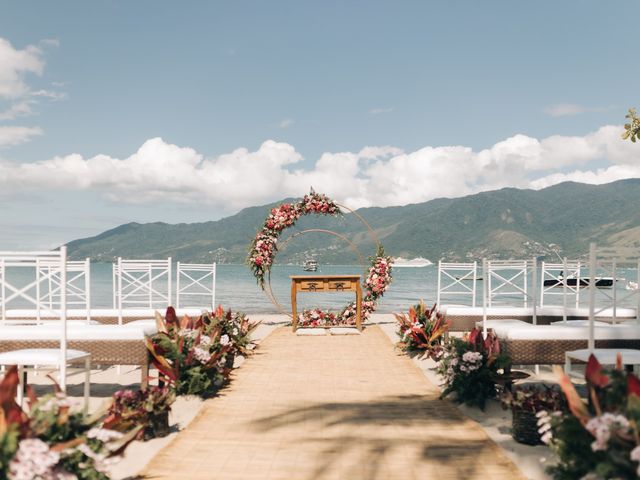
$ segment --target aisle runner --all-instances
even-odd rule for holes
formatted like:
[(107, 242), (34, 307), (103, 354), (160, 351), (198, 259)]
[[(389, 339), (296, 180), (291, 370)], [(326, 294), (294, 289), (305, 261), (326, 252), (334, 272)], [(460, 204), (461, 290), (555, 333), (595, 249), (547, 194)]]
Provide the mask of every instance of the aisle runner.
[(150, 462), (143, 474), (150, 478), (193, 479), (280, 479), (284, 480), (327, 479), (522, 479), (522, 475), (476, 423), (466, 418), (452, 405), (438, 399), (438, 391), (408, 358), (398, 355), (384, 333), (377, 326), (370, 326), (359, 336), (296, 337), (287, 327), (276, 330), (262, 343), (257, 353), (237, 370), (231, 386), (218, 397), (207, 401), (198, 417)]

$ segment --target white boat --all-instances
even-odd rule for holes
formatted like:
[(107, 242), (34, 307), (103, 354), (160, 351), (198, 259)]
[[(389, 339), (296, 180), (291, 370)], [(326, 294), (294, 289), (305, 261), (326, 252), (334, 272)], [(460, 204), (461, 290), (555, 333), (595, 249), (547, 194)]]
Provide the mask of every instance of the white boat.
[(395, 257), (393, 265), (395, 267), (425, 267), (433, 264), (432, 262), (422, 257), (418, 257), (410, 260), (400, 257)]
[(317, 271), (318, 267), (318, 262), (314, 259), (306, 259), (303, 265), (303, 270), (305, 271), (309, 271), (313, 272)]

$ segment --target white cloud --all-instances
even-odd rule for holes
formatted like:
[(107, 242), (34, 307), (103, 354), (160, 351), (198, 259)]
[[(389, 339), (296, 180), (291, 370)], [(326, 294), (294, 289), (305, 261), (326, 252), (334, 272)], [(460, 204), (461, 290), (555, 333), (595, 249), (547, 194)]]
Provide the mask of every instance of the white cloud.
[(16, 118), (20, 116), (26, 116), (34, 113), (31, 106), (33, 102), (29, 100), (24, 100), (16, 102), (12, 103), (6, 110), (0, 112), (0, 120), (11, 120)]
[(589, 112), (603, 112), (611, 109), (614, 107), (589, 107), (577, 104), (567, 103), (560, 103), (549, 106), (544, 109), (544, 112), (554, 117), (574, 116)]
[(385, 108), (373, 108), (369, 110), (369, 114), (374, 115), (376, 115), (393, 112), (394, 108), (392, 107), (387, 107)]
[(36, 46), (28, 46), (22, 50), (17, 50), (6, 40), (0, 37), (0, 98), (12, 99), (20, 97), (25, 95), (29, 92), (29, 88), (24, 80), (24, 76), (29, 73), (41, 75), (44, 67), (44, 62), (41, 57), (43, 52)]
[(479, 152), (464, 146), (428, 146), (409, 153), (392, 146), (366, 146), (358, 152), (323, 153), (311, 168), (303, 168), (301, 155), (291, 145), (268, 140), (255, 151), (240, 148), (221, 156), (209, 158), (191, 148), (170, 144), (159, 138), (149, 139), (134, 154), (122, 159), (101, 155), (88, 158), (73, 154), (33, 163), (4, 162), (0, 164), (0, 190), (6, 193), (27, 191), (86, 190), (101, 192), (113, 201), (124, 203), (181, 202), (211, 205), (226, 211), (306, 193), (311, 186), (350, 207), (400, 205), (425, 201), (439, 197), (457, 197), (482, 191), (510, 186), (525, 188), (540, 188), (567, 180), (595, 183), (602, 183), (629, 177), (640, 177), (640, 147), (620, 139), (621, 126), (605, 126), (583, 136), (554, 136), (539, 139), (517, 134)]
[[(28, 142), (35, 136), (41, 135), (43, 133), (41, 129), (37, 127), (7, 126), (0, 126), (0, 147), (14, 146)], [(0, 166), (0, 171), (1, 173), (4, 167)]]
[(279, 122), (279, 127), (283, 129), (287, 129), (288, 128), (294, 124), (294, 122), (292, 119), (286, 118), (288, 119), (284, 119)]
[(49, 39), (44, 39), (39, 42), (41, 45), (46, 46), (59, 47), (60, 43), (59, 39), (55, 38), (47, 38)]
[(28, 85), (26, 78), (30, 75), (42, 76), (44, 68), (43, 51), (41, 47), (58, 46), (59, 42), (55, 39), (46, 39), (39, 42), (40, 46), (30, 45), (21, 50), (14, 48), (9, 41), (0, 37), (0, 100), (8, 105), (0, 112), (0, 120), (10, 120), (19, 117), (33, 114), (33, 107), (40, 99), (58, 100), (65, 97), (64, 93), (52, 90), (42, 89), (34, 90)]

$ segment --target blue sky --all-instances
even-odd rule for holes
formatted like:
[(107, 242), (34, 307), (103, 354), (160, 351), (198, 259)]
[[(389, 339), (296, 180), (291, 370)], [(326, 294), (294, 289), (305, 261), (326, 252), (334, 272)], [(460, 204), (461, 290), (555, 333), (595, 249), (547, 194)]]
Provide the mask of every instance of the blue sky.
[(640, 65), (635, 54), (637, 22), (626, 3), (585, 1), (311, 2), (296, 1), (258, 2), (8, 2), (3, 3), (0, 25), (0, 61), (0, 86), (0, 196), (5, 207), (0, 214), (0, 248), (47, 247), (131, 221), (199, 222), (228, 215), (244, 207), (302, 193), (312, 185), (351, 206), (403, 204), (509, 186), (539, 188), (568, 179), (596, 183), (640, 175), (638, 149), (619, 141), (618, 131), (628, 107), (636, 105)]

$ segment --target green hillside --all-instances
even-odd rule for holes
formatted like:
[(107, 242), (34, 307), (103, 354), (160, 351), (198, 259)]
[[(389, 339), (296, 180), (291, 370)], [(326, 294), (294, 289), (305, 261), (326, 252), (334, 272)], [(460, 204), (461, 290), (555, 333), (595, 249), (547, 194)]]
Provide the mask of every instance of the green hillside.
[[(401, 207), (367, 208), (357, 211), (371, 226), (389, 254), (408, 258), (420, 256), (436, 261), (440, 259), (520, 258), (535, 256), (554, 256), (553, 249), (572, 258), (585, 254), (591, 241), (601, 244), (640, 246), (640, 179), (630, 179), (603, 185), (590, 185), (568, 182), (537, 191), (510, 188), (451, 199), (440, 199)], [(74, 241), (67, 244), (71, 257), (77, 259), (89, 257), (95, 260), (110, 261), (119, 256), (126, 258), (159, 258), (171, 256), (178, 261), (243, 263), (250, 242), (272, 205), (244, 209), (237, 214), (217, 221), (172, 225), (163, 223), (125, 224), (94, 237)], [(323, 263), (357, 263), (358, 257), (343, 239), (324, 233), (306, 233), (287, 241), (288, 237), (306, 229), (327, 229), (340, 234), (355, 244), (365, 256), (374, 253), (374, 243), (365, 226), (350, 214), (343, 218), (305, 217), (283, 234), (279, 262), (300, 262), (310, 254)]]

